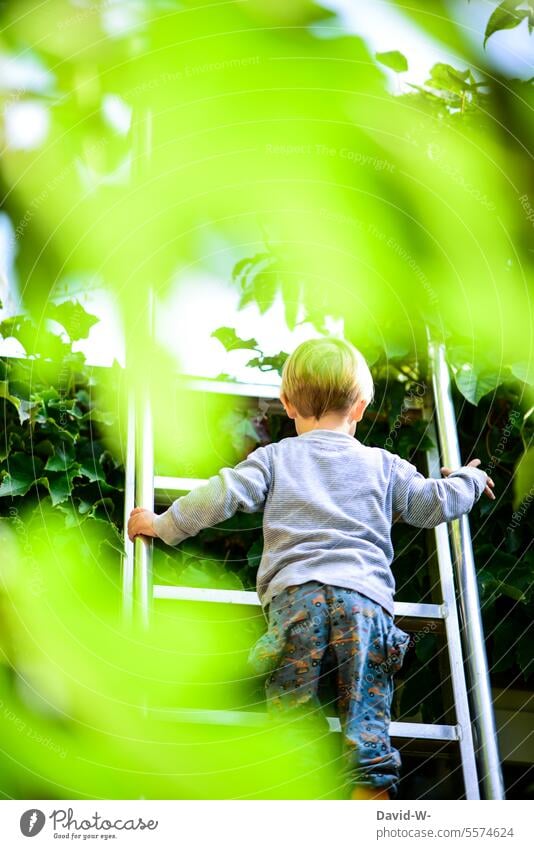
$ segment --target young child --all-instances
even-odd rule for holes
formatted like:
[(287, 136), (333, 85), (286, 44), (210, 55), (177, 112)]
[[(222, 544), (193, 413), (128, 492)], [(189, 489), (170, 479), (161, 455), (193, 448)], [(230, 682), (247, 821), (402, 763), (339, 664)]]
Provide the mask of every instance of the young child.
[(334, 660), (337, 685), (337, 705), (342, 731), (345, 774), (353, 799), (396, 799), (401, 765), (400, 753), (390, 744), (389, 729), (394, 673), (401, 668), (410, 637), (393, 623), (395, 582), (390, 567), (393, 557), (391, 528), (394, 517), (421, 528), (429, 528), (467, 513), (484, 492), (493, 499), (493, 482), (481, 468), (477, 459), (455, 471), (441, 468), (446, 479), (426, 479), (411, 463), (384, 449), (363, 445), (355, 436), (356, 426), (375, 393), (371, 373), (361, 353), (349, 343), (333, 337), (303, 342), (285, 362), (280, 397), (288, 416), (295, 421), (297, 435), (256, 449), (233, 469), (224, 468), (203, 485), (177, 500), (160, 516), (142, 508), (133, 509), (127, 526), (130, 540), (140, 534), (159, 537), (172, 546), (232, 516), (239, 510), (252, 513), (263, 510), (264, 549), (257, 575), (257, 591), (268, 620), (268, 630), (251, 651), (250, 661), (256, 672), (268, 672), (266, 691), (269, 713), (295, 709), (313, 714), (321, 710), (318, 694), (322, 663), (327, 652)]

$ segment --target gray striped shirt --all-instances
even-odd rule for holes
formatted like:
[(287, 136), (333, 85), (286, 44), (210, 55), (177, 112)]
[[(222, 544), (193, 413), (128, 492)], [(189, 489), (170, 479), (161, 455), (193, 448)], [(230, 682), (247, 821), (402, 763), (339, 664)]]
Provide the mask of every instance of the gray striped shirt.
[(337, 431), (317, 429), (257, 449), (234, 468), (224, 468), (202, 485), (175, 501), (167, 511), (154, 519), (154, 530), (167, 544), (177, 544), (206, 527), (217, 525), (240, 510), (249, 513), (263, 511), (264, 549), (257, 575), (257, 591), (264, 609), (274, 596), (288, 586), (312, 580), (356, 590), (379, 603), (393, 616), (394, 610), (395, 581), (390, 567), (394, 554), (391, 539), (393, 514), (415, 527), (428, 528), (452, 520), (471, 510), (486, 486), (487, 474), (481, 469), (463, 466), (446, 478), (425, 478), (413, 464), (382, 448), (365, 446), (358, 439)]

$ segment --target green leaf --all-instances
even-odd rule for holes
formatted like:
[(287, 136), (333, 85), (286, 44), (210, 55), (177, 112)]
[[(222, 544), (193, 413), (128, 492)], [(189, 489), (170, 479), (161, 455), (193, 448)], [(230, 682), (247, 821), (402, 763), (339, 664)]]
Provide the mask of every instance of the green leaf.
[(516, 643), (518, 636), (517, 625), (512, 615), (498, 620), (493, 632), (493, 661), (491, 665), (492, 673), (505, 671), (513, 665), (514, 661), (513, 653), (509, 648)]
[(273, 271), (272, 270), (261, 271), (254, 277), (253, 286), (254, 298), (261, 314), (266, 313), (273, 305), (276, 295), (278, 287), (278, 275)]
[(515, 28), (520, 24), (522, 20), (532, 14), (532, 4), (529, 3), (531, 9), (519, 9), (518, 7), (526, 4), (521, 0), (503, 0), (493, 12), (488, 21), (485, 32), (484, 43), (484, 49), (487, 41), (491, 35), (498, 31)]
[(226, 327), (220, 327), (210, 335), (219, 340), (228, 352), (229, 351), (239, 349), (250, 349), (255, 350), (259, 347), (257, 341), (253, 338), (246, 340), (244, 340), (238, 337), (234, 328)]
[(411, 344), (408, 336), (400, 330), (395, 330), (392, 328), (387, 331), (385, 335), (384, 344), (385, 354), (388, 360), (401, 358), (406, 356), (410, 352)]
[(100, 443), (94, 442), (88, 439), (79, 442), (76, 452), (76, 460), (80, 469), (80, 473), (91, 481), (106, 481), (106, 476), (98, 458), (102, 456), (100, 450)]
[(59, 438), (75, 442), (78, 436), (78, 431), (72, 432), (61, 426), (52, 417), (48, 417), (45, 419), (40, 421), (42, 428), (42, 434), (50, 435), (55, 442)]
[(46, 316), (62, 325), (71, 340), (76, 341), (87, 337), (92, 326), (99, 321), (98, 317), (88, 313), (79, 302), (69, 300), (59, 304), (49, 303), (46, 310)]
[(526, 597), (523, 591), (519, 588), (510, 584), (504, 582), (500, 582), (499, 585), (500, 592), (504, 595), (509, 597), (517, 601), (526, 602)]
[(47, 482), (47, 487), (51, 497), (53, 507), (54, 506), (68, 499), (72, 491), (73, 484), (72, 479), (75, 475), (70, 476), (69, 472), (56, 473), (52, 472), (43, 480)]
[[(521, 457), (515, 469), (514, 482), (514, 509), (517, 510), (525, 503), (528, 507), (534, 496), (534, 448), (529, 448)], [(518, 516), (515, 521), (520, 521), (522, 517)]]
[(522, 361), (511, 365), (510, 369), (512, 373), (516, 378), (529, 385), (534, 386), (534, 362)]
[(113, 514), (115, 507), (115, 502), (113, 498), (109, 497), (105, 497), (95, 501), (89, 514), (92, 519), (100, 519), (107, 523), (111, 522), (111, 515)]
[(431, 70), (431, 77), (424, 83), (431, 88), (446, 92), (450, 92), (456, 95), (462, 95), (473, 86), (476, 88), (475, 82), (470, 70), (460, 71), (449, 65), (444, 63), (436, 63)]
[(284, 364), (289, 355), (285, 352), (280, 352), (279, 354), (271, 357), (267, 356), (258, 357), (254, 358), (247, 362), (247, 366), (260, 368), (261, 371), (276, 371), (281, 375)]
[(255, 541), (248, 551), (247, 554), (247, 562), (250, 568), (256, 571), (258, 568), (263, 551), (264, 544), (262, 536), (259, 539)]
[(116, 421), (116, 416), (113, 412), (104, 410), (92, 409), (89, 413), (83, 414), (80, 418), (89, 418), (91, 421), (100, 423), (105, 425), (109, 427), (114, 425)]
[(54, 454), (48, 458), (45, 466), (45, 470), (58, 472), (65, 471), (73, 462), (75, 458), (75, 452), (73, 442), (63, 442), (55, 446)]
[(271, 254), (264, 251), (253, 256), (239, 260), (235, 265), (232, 272), (232, 278), (234, 282), (241, 282), (243, 285), (244, 279), (253, 267), (271, 259)]
[(482, 397), (495, 390), (503, 381), (503, 373), (498, 371), (485, 369), (476, 371), (470, 364), (466, 363), (456, 370), (454, 377), (456, 384), (460, 392), (468, 401), (476, 406)]
[(248, 415), (241, 411), (229, 411), (223, 418), (221, 422), (221, 426), (224, 432), (228, 433), (232, 444), (237, 451), (242, 451), (245, 439), (251, 439), (254, 443), (259, 443), (259, 436)]
[(388, 51), (375, 54), (377, 61), (389, 68), (398, 73), (404, 72), (408, 70), (408, 63), (406, 58), (400, 51)]
[(43, 463), (41, 459), (35, 456), (33, 457), (23, 452), (15, 452), (9, 456), (6, 465), (7, 472), (4, 477), (0, 486), (0, 497), (9, 496), (22, 496), (26, 494), (33, 485), (40, 480), (40, 475), (43, 467)]
[(21, 399), (11, 394), (9, 388), (9, 381), (0, 381), (0, 398), (2, 398), (9, 403), (16, 409), (19, 416), (20, 423), (22, 424), (25, 419), (29, 418), (29, 413), (21, 415)]
[(71, 349), (57, 335), (42, 328), (38, 329), (32, 321), (25, 316), (15, 316), (0, 322), (0, 334), (5, 338), (12, 337), (17, 339), (22, 345), (29, 356), (44, 356), (60, 362)]
[(515, 652), (517, 661), (523, 673), (524, 679), (526, 681), (531, 677), (534, 671), (534, 661), (532, 651), (532, 646), (531, 639), (528, 639), (528, 634), (526, 631), (523, 637), (518, 644)]
[(436, 647), (437, 641), (435, 635), (431, 634), (426, 634), (416, 643), (415, 650), (416, 655), (421, 664), (423, 665), (435, 658)]
[(244, 585), (241, 579), (235, 572), (229, 570), (224, 572), (219, 578), (217, 582), (217, 587), (223, 589), (244, 590)]
[(300, 281), (294, 281), (290, 276), (283, 276), (281, 287), (285, 313), (285, 320), (290, 330), (294, 330), (297, 322), (300, 304), (301, 291)]
[(18, 441), (17, 438), (19, 429), (18, 426), (16, 432), (11, 425), (4, 433), (3, 437), (0, 441), (0, 462), (4, 462), (11, 453), (14, 443)]
[[(495, 592), (498, 585), (498, 582), (494, 575), (487, 569), (482, 569), (476, 574), (482, 600), (485, 600)], [(500, 593), (496, 592), (498, 596)]]
[(181, 585), (186, 586), (207, 588), (214, 587), (216, 582), (224, 573), (224, 569), (221, 562), (210, 560), (198, 560), (195, 564), (191, 563), (180, 572), (179, 579)]

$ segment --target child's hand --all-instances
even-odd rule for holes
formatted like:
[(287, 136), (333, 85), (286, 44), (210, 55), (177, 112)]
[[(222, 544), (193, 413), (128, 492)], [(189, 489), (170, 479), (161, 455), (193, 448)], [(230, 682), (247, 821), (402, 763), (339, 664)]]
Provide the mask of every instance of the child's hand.
[(128, 537), (132, 542), (139, 535), (154, 537), (158, 537), (151, 522), (156, 514), (149, 510), (141, 507), (136, 507), (131, 512), (128, 522)]
[[(493, 493), (494, 483), (492, 479), (488, 476), (487, 482), (487, 486), (485, 487), (484, 494), (491, 499), (495, 501), (495, 494)], [(476, 467), (480, 465), (481, 461), (479, 458), (473, 460), (466, 464), (468, 466)], [(446, 467), (442, 467), (441, 472), (443, 476), (448, 476), (453, 470)]]

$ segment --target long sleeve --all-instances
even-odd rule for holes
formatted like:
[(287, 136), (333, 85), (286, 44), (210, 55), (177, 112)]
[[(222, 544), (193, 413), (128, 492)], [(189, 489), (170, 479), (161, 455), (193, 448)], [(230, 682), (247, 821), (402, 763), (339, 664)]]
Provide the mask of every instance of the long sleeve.
[(168, 510), (154, 518), (153, 527), (159, 537), (168, 544), (175, 545), (187, 538), (195, 535), (204, 528), (216, 525), (240, 511), (251, 513), (258, 512), (263, 509), (272, 478), (272, 471), (268, 447), (259, 447), (243, 461), (233, 468), (224, 468), (217, 474), (211, 477), (206, 483), (174, 501)]
[(396, 455), (392, 471), (392, 507), (394, 513), (400, 513), (401, 518), (406, 522), (417, 527), (430, 528), (457, 518), (470, 511), (483, 492), (487, 482), (487, 473), (474, 467), (462, 466), (443, 479), (425, 478), (414, 465)]

